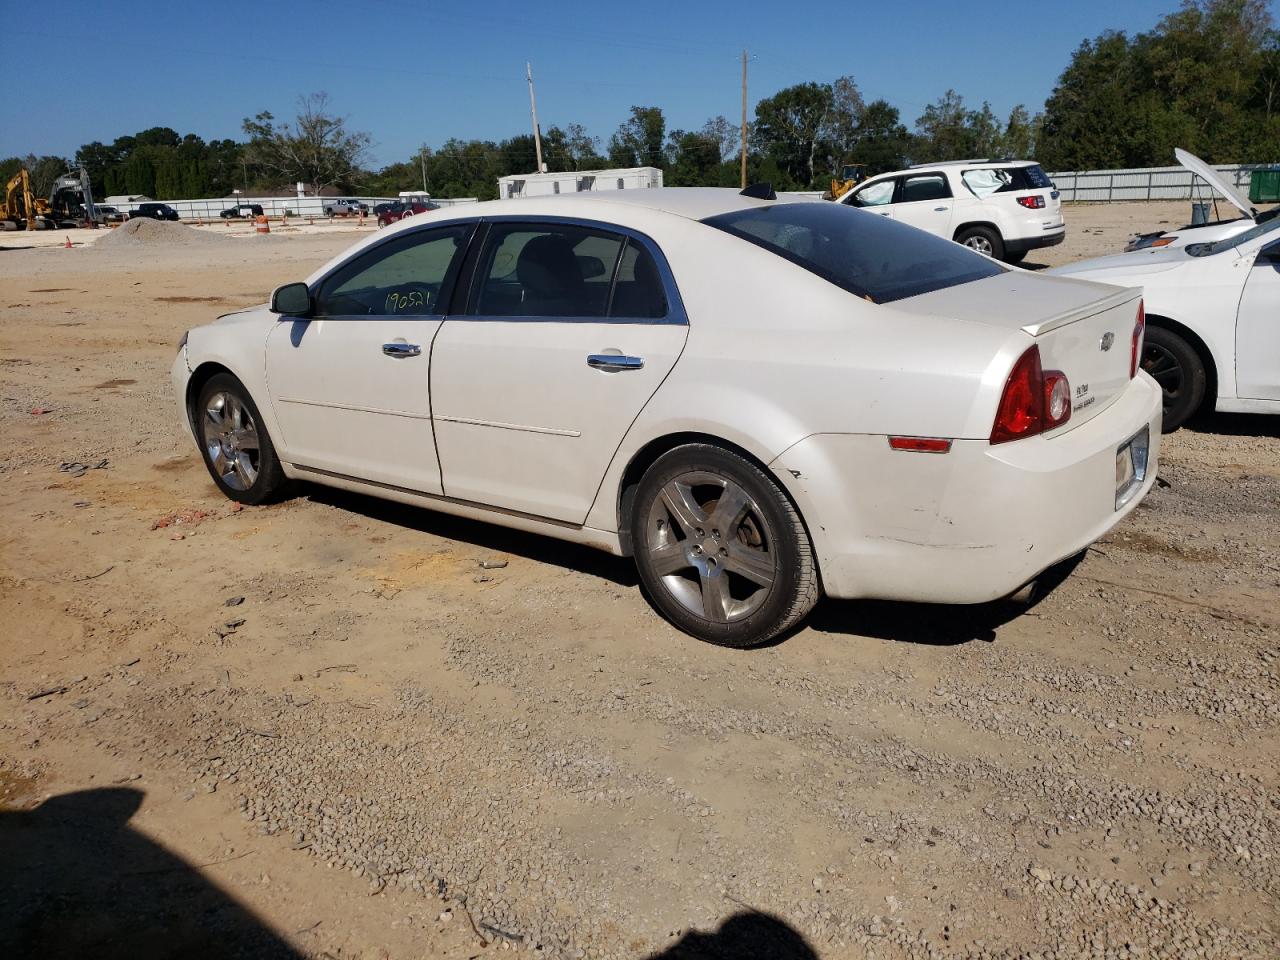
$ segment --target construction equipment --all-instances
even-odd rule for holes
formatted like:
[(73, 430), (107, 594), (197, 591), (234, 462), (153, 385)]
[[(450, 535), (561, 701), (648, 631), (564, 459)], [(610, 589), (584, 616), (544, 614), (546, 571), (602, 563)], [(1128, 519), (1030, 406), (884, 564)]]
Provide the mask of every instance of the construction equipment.
[(0, 230), (27, 230), (50, 229), (84, 226), (96, 226), (96, 216), (88, 174), (81, 168), (58, 177), (54, 182), (48, 200), (35, 196), (31, 188), (29, 172), (23, 168), (8, 181), (5, 192), (3, 218), (0, 222)]
[(833, 200), (838, 200), (846, 193), (867, 178), (867, 172), (865, 164), (846, 164), (841, 167), (839, 176), (832, 178), (830, 190), (824, 195), (824, 199)]

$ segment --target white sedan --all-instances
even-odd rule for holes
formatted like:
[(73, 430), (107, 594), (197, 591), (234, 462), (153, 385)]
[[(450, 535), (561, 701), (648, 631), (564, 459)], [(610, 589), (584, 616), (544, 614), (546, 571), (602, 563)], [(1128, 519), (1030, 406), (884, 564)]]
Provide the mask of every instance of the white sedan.
[(1161, 385), (1164, 398), (1164, 430), (1175, 430), (1209, 402), (1218, 411), (1280, 414), (1280, 217), (1271, 217), (1244, 231), (1217, 241), (1135, 251), (1086, 261), (1047, 271), (1051, 274), (1128, 287), (1144, 287), (1148, 326), (1140, 365)]
[(252, 504), (280, 495), (287, 479), (307, 480), (536, 532), (634, 557), (653, 604), (677, 627), (708, 641), (741, 647), (765, 641), (799, 623), (823, 592), (829, 595), (975, 604), (1008, 595), (1104, 534), (1137, 505), (1155, 480), (1161, 392), (1135, 365), (1142, 334), (1141, 292), (1013, 271), (947, 240), (838, 204), (792, 203), (722, 190), (648, 190), (491, 202), (430, 212), (368, 238), (300, 282), (278, 288), (270, 303), (188, 331), (172, 369), (178, 405), (216, 484), (229, 497)]

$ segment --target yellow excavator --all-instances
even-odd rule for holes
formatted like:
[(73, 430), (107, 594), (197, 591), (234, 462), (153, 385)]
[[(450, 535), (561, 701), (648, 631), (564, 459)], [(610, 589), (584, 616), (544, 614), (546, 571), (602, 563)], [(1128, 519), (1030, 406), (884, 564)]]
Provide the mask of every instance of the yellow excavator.
[(823, 199), (838, 200), (846, 193), (867, 178), (866, 166), (862, 164), (846, 164), (841, 167), (838, 177), (832, 177), (830, 189)]
[(31, 189), (29, 173), (24, 167), (8, 181), (5, 192), (3, 218), (0, 222), (0, 228), (7, 230), (17, 230), (22, 229), (33, 230), (47, 228), (49, 209), (47, 201), (35, 198)]
[(0, 230), (34, 230), (97, 225), (88, 175), (83, 169), (60, 176), (54, 183), (49, 200), (33, 195), (29, 173), (24, 167), (7, 182), (5, 190), (3, 216), (0, 220)]

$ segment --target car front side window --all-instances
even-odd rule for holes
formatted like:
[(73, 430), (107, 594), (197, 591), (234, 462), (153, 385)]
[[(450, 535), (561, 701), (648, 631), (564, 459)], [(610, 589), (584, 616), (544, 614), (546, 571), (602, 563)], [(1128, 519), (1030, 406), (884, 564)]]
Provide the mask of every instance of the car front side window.
[(865, 207), (885, 205), (891, 202), (894, 191), (895, 181), (891, 179), (866, 185), (854, 193), (849, 204), (856, 207)]
[(459, 262), (473, 225), (464, 223), (425, 231), (412, 231), (380, 244), (338, 268), (323, 281), (316, 297), (316, 315), (320, 317), (434, 315), (442, 312), (441, 297)]

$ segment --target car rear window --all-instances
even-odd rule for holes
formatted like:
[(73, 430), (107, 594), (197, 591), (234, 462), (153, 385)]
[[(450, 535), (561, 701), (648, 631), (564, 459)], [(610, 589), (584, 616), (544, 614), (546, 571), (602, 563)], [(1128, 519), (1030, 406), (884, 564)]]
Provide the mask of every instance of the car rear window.
[(887, 303), (1004, 273), (1002, 266), (960, 245), (906, 225), (838, 203), (810, 202), (755, 207), (709, 218), (702, 222), (763, 248), (856, 295), (878, 303)]

